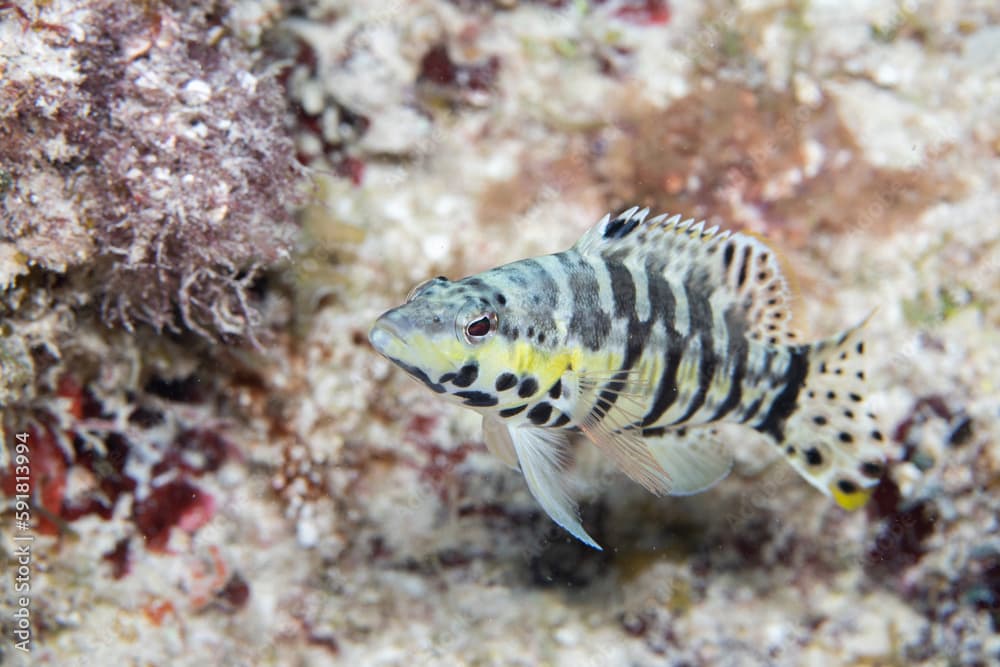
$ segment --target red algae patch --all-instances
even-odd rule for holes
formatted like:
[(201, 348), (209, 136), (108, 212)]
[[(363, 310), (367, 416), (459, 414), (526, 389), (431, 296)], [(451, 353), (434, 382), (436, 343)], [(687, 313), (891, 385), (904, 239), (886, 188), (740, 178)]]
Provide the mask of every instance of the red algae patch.
[(725, 223), (727, 227), (766, 233), (793, 247), (805, 245), (810, 232), (891, 231), (916, 219), (921, 211), (942, 199), (959, 195), (961, 188), (954, 178), (929, 168), (909, 170), (881, 168), (870, 163), (829, 98), (813, 108), (799, 104), (792, 93), (719, 81), (674, 102), (667, 109), (640, 108), (624, 110), (610, 138), (607, 154), (597, 165), (611, 192), (610, 210), (616, 210), (628, 204), (644, 204), (657, 211), (668, 211)]

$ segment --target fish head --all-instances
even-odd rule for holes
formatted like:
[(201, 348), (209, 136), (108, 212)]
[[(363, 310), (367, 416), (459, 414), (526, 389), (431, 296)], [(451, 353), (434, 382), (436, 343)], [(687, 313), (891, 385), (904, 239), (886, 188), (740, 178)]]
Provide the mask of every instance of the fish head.
[(436, 393), (448, 396), (468, 407), (485, 410), (498, 404), (494, 380), (512, 363), (513, 347), (498, 333), (501, 321), (511, 313), (487, 285), (473, 277), (458, 281), (450, 281), (442, 276), (424, 282), (413, 289), (403, 304), (386, 312), (377, 319), (368, 335), (371, 345), (380, 353)]

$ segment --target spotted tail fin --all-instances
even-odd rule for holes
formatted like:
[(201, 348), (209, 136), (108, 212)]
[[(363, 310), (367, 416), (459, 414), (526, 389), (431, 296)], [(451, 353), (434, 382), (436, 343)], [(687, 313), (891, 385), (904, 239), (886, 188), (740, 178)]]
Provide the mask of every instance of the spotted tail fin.
[(771, 437), (779, 437), (784, 453), (795, 469), (813, 485), (848, 510), (858, 509), (866, 503), (883, 474), (885, 467), (885, 457), (882, 446), (883, 436), (873, 415), (865, 409), (864, 330), (867, 320), (835, 337), (799, 349), (808, 349), (808, 367), (793, 410), (788, 416), (781, 433), (770, 432)]

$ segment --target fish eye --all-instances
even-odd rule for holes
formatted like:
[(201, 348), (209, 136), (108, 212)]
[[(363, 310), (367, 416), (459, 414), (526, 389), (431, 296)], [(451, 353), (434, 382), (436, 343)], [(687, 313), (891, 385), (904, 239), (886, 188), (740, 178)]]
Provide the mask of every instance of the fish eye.
[(463, 335), (466, 341), (471, 344), (477, 344), (482, 342), (497, 329), (498, 320), (495, 312), (484, 312), (476, 315), (469, 319), (463, 328)]

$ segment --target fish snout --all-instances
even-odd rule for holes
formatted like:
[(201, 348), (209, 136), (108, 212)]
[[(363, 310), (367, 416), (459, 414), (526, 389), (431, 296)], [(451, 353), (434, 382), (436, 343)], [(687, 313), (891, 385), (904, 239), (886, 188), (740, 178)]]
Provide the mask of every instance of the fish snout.
[(369, 333), (369, 341), (375, 350), (384, 355), (388, 355), (390, 346), (394, 344), (403, 344), (406, 339), (407, 332), (411, 329), (406, 318), (401, 316), (398, 310), (390, 310), (379, 317), (373, 325)]

